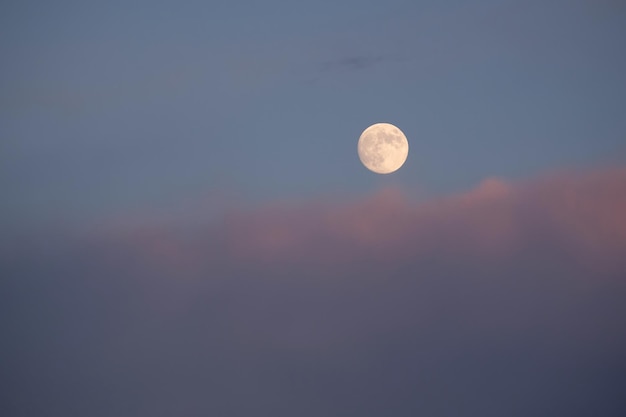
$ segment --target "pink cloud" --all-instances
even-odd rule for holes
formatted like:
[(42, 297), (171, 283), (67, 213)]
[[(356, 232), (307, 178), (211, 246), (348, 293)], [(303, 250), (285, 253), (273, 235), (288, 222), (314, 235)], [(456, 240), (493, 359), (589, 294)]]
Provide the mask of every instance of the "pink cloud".
[(434, 255), (498, 259), (509, 256), (535, 244), (552, 244), (569, 251), (582, 260), (603, 261), (626, 258), (626, 167), (582, 173), (564, 173), (544, 177), (523, 183), (511, 183), (495, 178), (488, 178), (470, 191), (423, 202), (413, 202), (399, 189), (385, 189), (360, 200), (330, 202), (310, 201), (274, 204), (255, 208), (226, 211), (221, 221), (196, 233), (193, 237), (173, 232), (173, 228), (150, 227), (148, 231), (128, 233), (125, 240), (149, 258), (181, 267), (235, 262), (348, 264), (357, 260), (399, 261)]
[(569, 244), (576, 253), (589, 258), (614, 258), (626, 255), (626, 168), (615, 168), (583, 174), (579, 173), (560, 174), (547, 179), (541, 184), (527, 191), (524, 195), (525, 200), (534, 202), (535, 214), (560, 242)]

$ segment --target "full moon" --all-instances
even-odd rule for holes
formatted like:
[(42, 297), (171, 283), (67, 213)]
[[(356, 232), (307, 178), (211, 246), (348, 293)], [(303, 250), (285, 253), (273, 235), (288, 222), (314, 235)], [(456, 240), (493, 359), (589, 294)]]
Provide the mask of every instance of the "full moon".
[(403, 132), (394, 125), (387, 123), (377, 123), (364, 130), (359, 139), (358, 144), (358, 154), (361, 161), (366, 168), (378, 174), (386, 174), (394, 172), (400, 168), (407, 159), (409, 147), (407, 139)]

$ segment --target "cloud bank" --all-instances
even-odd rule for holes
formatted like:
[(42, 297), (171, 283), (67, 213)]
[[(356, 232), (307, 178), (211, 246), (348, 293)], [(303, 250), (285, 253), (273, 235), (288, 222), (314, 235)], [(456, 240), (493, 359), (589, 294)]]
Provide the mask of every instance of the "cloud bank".
[(473, 256), (477, 260), (502, 259), (539, 246), (553, 245), (556, 250), (568, 251), (577, 262), (597, 262), (594, 267), (603, 268), (602, 259), (609, 263), (620, 259), (626, 249), (626, 169), (615, 168), (591, 173), (562, 173), (526, 183), (514, 184), (495, 178), (486, 179), (474, 189), (467, 192), (424, 202), (412, 202), (400, 189), (384, 189), (366, 198), (353, 201), (313, 201), (280, 203), (249, 209), (230, 210), (218, 225), (197, 230), (186, 237), (178, 236), (173, 228), (155, 226), (136, 231), (128, 230), (120, 233), (119, 241), (153, 256), (158, 261), (224, 261), (224, 254), (228, 260), (239, 262), (291, 263), (348, 264), (368, 259), (383, 262), (409, 262), (417, 258), (431, 256)]
[(199, 221), (186, 218), (88, 233), (79, 238), (57, 237), (4, 252), (0, 296), (3, 356), (0, 381), (3, 407), (16, 416), (54, 415), (85, 416), (257, 415), (262, 416), (380, 416), (622, 415), (626, 408), (621, 390), (626, 378), (626, 168), (615, 168), (582, 173), (565, 172), (518, 184), (490, 178), (469, 192), (421, 202), (412, 201), (402, 190), (387, 189), (360, 200), (316, 200), (273, 204), (229, 210), (205, 227), (189, 227)]

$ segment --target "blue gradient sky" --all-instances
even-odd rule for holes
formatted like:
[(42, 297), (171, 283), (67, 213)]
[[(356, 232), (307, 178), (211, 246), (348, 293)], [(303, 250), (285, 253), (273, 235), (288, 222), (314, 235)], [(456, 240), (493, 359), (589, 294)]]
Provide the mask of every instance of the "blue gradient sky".
[[(10, 417), (527, 417), (626, 416), (626, 2), (618, 0), (332, 1), (21, 1), (0, 1), (0, 415)], [(363, 168), (357, 156), (357, 140), (363, 129), (376, 122), (393, 122), (407, 134), (411, 147), (407, 163), (396, 173), (378, 176)]]
[[(114, 1), (98, 3), (73, 1), (41, 2), (3, 2), (0, 15), (0, 88), (1, 186), (5, 190), (3, 222), (13, 225), (90, 219), (118, 209), (176, 205), (178, 200), (230, 192), (251, 201), (293, 197), (367, 193), (382, 186), (395, 185), (430, 195), (467, 189), (486, 177), (523, 178), (557, 167), (584, 166), (624, 155), (626, 94), (625, 11), (622, 2), (570, 0), (528, 1), (320, 1), (307, 3), (271, 0), (266, 2), (218, 2)], [(407, 164), (398, 173), (382, 178), (362, 169), (356, 155), (356, 141), (363, 128), (380, 120), (397, 124), (409, 137), (411, 150)]]

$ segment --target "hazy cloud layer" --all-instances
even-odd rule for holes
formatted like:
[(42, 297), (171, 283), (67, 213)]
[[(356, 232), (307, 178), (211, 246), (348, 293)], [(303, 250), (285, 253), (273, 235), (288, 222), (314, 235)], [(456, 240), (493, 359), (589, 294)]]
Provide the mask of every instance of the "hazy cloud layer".
[(352, 201), (327, 201), (283, 202), (260, 207), (227, 211), (217, 226), (196, 229), (193, 233), (182, 236), (175, 226), (155, 225), (137, 230), (127, 227), (116, 237), (136, 249), (152, 253), (161, 261), (189, 259), (209, 261), (217, 247), (220, 254), (216, 260), (223, 261), (222, 252), (231, 260), (242, 262), (313, 262), (334, 265), (367, 259), (388, 262), (406, 262), (420, 257), (440, 255), (447, 256), (466, 255), (482, 260), (502, 259), (543, 244), (551, 244), (574, 255), (577, 262), (598, 261), (594, 266), (601, 267), (600, 258), (609, 262), (618, 260), (626, 248), (626, 169), (615, 168), (589, 173), (560, 173), (527, 183), (513, 184), (496, 178), (486, 179), (472, 191), (424, 202), (412, 202), (400, 189), (384, 189), (364, 199)]
[(188, 228), (189, 219), (135, 228), (128, 226), (79, 238), (49, 236), (39, 242), (13, 246), (3, 254), (0, 294), (0, 324), (3, 330), (0, 387), (2, 406), (13, 416), (57, 415), (72, 416), (248, 416), (416, 416), (488, 416), (623, 415), (626, 408), (622, 390), (626, 377), (626, 169), (620, 168), (584, 173), (561, 173), (518, 185), (490, 178), (469, 192), (424, 202), (413, 202), (400, 190), (386, 190), (359, 201), (307, 201), (231, 210), (209, 227)]

